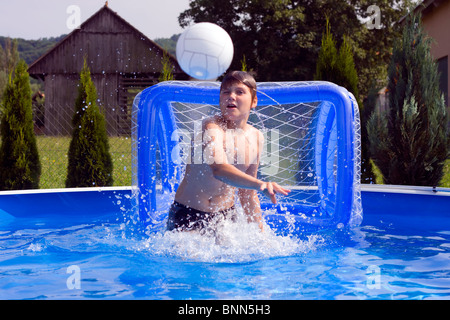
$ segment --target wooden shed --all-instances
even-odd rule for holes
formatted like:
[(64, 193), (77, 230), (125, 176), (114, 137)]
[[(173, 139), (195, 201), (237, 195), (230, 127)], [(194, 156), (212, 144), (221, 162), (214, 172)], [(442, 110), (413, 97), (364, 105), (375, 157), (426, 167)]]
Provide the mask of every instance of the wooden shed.
[(129, 135), (131, 131), (131, 104), (134, 97), (140, 90), (157, 83), (163, 68), (162, 60), (164, 53), (168, 56), (173, 66), (174, 79), (185, 80), (189, 78), (180, 68), (175, 58), (127, 22), (105, 4), (102, 8), (62, 40), (53, 48), (30, 65), (29, 72), (32, 77), (42, 79), (45, 85), (45, 99), (44, 134), (49, 135), (70, 135), (72, 131), (71, 119), (73, 115), (75, 101), (78, 91), (79, 74), (86, 56), (91, 72), (92, 79), (97, 88), (99, 103), (106, 117), (108, 135), (112, 136), (123, 135)]

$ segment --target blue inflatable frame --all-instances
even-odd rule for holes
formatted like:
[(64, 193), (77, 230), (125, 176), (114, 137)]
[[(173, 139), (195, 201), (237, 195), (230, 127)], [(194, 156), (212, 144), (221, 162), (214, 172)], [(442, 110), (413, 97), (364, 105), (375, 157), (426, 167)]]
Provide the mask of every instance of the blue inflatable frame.
[[(258, 88), (263, 87), (264, 95), (258, 93), (258, 105), (273, 105), (274, 101), (283, 104), (322, 102), (316, 133), (315, 157), (317, 182), (320, 195), (326, 196), (325, 201), (329, 206), (321, 204), (322, 210), (328, 210), (326, 214), (307, 219), (308, 224), (324, 228), (348, 225), (356, 214), (362, 217), (361, 205), (354, 201), (360, 201), (360, 197), (355, 197), (355, 183), (359, 188), (359, 165), (354, 165), (359, 159), (359, 142), (355, 126), (359, 119), (358, 107), (352, 94), (345, 89), (329, 82), (312, 82), (305, 85), (293, 86), (281, 86), (274, 83), (259, 83)], [(171, 161), (171, 152), (178, 142), (171, 139), (172, 135), (177, 128), (171, 104), (175, 102), (201, 104), (219, 105), (219, 82), (203, 82), (193, 86), (191, 82), (173, 81), (158, 84), (142, 91), (136, 99), (133, 112), (134, 122), (134, 152), (136, 159), (134, 178), (138, 193), (137, 201), (140, 221), (148, 224), (157, 208), (156, 157), (158, 147), (159, 153), (162, 192), (173, 192), (181, 178), (181, 166)], [(330, 156), (330, 152), (337, 146), (336, 176), (331, 179), (335, 158)], [(360, 211), (355, 213), (355, 207)], [(301, 206), (296, 209), (301, 210)]]

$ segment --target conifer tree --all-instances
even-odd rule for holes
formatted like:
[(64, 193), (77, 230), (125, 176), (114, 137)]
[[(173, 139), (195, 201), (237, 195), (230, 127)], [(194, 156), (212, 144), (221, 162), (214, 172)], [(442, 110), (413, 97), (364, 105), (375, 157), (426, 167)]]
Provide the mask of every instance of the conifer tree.
[(338, 52), (336, 47), (336, 43), (331, 33), (330, 28), (329, 20), (327, 18), (326, 25), (326, 31), (322, 38), (322, 42), (318, 58), (316, 65), (316, 72), (314, 78), (315, 80), (319, 80), (328, 81), (335, 83), (337, 79), (336, 76), (338, 72)]
[(6, 38), (5, 45), (5, 49), (0, 45), (0, 102), (9, 79), (9, 74), (13, 71), (19, 60), (18, 43), (17, 39), (13, 40)]
[(327, 18), (326, 25), (326, 31), (322, 38), (322, 44), (316, 65), (316, 72), (314, 78), (316, 80), (330, 81), (345, 88), (353, 94), (357, 100), (359, 100), (358, 85), (358, 77), (351, 48), (348, 39), (344, 36), (338, 52), (336, 43), (330, 30), (330, 25)]
[(169, 55), (166, 50), (164, 50), (162, 60), (162, 65), (163, 69), (162, 72), (159, 77), (158, 81), (161, 82), (166, 81), (170, 81), (174, 80), (173, 71), (173, 64), (171, 63)]
[(329, 20), (327, 18), (326, 25), (326, 31), (322, 38), (322, 44), (316, 66), (315, 80), (330, 81), (345, 88), (354, 95), (360, 109), (361, 121), (361, 182), (367, 183), (375, 179), (368, 153), (368, 141), (366, 128), (365, 124), (367, 120), (361, 116), (365, 114), (361, 110), (362, 103), (359, 101), (358, 82), (358, 77), (351, 48), (348, 39), (344, 37), (338, 52), (336, 43), (330, 30)]
[(379, 168), (383, 176), (384, 183), (391, 184), (429, 186), (437, 186), (443, 175), (444, 160), (448, 157), (449, 139), (447, 131), (447, 114), (443, 96), (439, 89), (439, 84), (437, 66), (430, 53), (430, 45), (431, 39), (427, 37), (422, 28), (420, 16), (413, 16), (408, 19), (404, 28), (401, 41), (395, 46), (388, 70), (389, 111), (384, 116), (373, 113), (368, 125), (371, 153), (375, 163)]
[(348, 38), (344, 36), (343, 41), (339, 49), (336, 65), (337, 65), (336, 83), (345, 88), (349, 91), (352, 92), (356, 99), (359, 100), (358, 81), (358, 77), (353, 57), (352, 50), (349, 44)]
[(0, 190), (14, 190), (35, 189), (39, 187), (41, 168), (34, 129), (32, 111), (31, 92), (27, 65), (24, 60), (20, 60), (17, 65), (14, 72), (14, 80), (11, 72), (3, 95), (1, 108), (2, 112), (1, 121), (0, 170)]
[(95, 86), (92, 81), (90, 71), (85, 60), (80, 75), (79, 89), (78, 96), (75, 102), (75, 111), (72, 121), (73, 128), (72, 139), (69, 147), (68, 162), (68, 173), (66, 181), (66, 187), (78, 187), (111, 186), (113, 183), (113, 166), (111, 156), (109, 152), (109, 145), (104, 116), (100, 111), (97, 101), (97, 94)]

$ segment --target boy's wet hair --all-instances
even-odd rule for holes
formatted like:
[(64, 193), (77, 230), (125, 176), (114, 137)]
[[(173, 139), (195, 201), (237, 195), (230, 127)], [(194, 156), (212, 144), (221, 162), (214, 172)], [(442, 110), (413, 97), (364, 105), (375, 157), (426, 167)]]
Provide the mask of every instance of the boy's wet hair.
[(228, 73), (227, 73), (222, 81), (220, 89), (221, 92), (223, 90), (222, 89), (232, 85), (236, 83), (241, 83), (245, 85), (250, 88), (251, 96), (252, 94), (252, 99), (254, 99), (256, 95), (256, 88), (257, 90), (256, 82), (253, 76), (247, 72), (243, 71), (232, 71)]

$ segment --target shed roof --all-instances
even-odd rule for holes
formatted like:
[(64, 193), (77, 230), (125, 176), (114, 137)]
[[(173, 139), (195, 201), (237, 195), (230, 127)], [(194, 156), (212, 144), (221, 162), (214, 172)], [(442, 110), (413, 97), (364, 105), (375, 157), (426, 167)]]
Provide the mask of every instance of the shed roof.
[(166, 53), (174, 66), (174, 73), (183, 73), (175, 58), (112, 10), (106, 4), (102, 8), (64, 38), (60, 42), (30, 65), (29, 70), (30, 75), (41, 78), (47, 74), (70, 74), (79, 73), (82, 67), (84, 58), (86, 57), (92, 73), (159, 73), (162, 69), (161, 57)]

